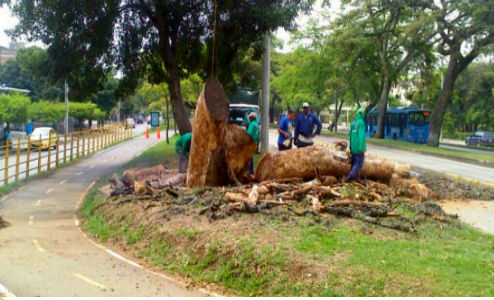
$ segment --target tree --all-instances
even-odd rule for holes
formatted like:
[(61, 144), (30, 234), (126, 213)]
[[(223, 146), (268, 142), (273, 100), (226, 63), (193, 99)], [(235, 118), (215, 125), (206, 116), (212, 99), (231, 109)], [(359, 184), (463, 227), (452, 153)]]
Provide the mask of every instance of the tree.
[(56, 103), (42, 100), (34, 103), (29, 107), (29, 118), (38, 121), (43, 122), (54, 123), (58, 122), (64, 118), (65, 114), (65, 103)]
[(7, 60), (0, 68), (0, 81), (5, 84), (11, 87), (31, 90), (30, 91), (30, 96), (34, 102), (41, 99), (54, 100), (58, 100), (62, 98), (63, 92), (61, 84), (51, 81), (48, 75), (49, 67), (50, 63), (47, 51), (38, 47), (34, 47), (24, 48), (19, 50), (15, 59)]
[(347, 0), (342, 4), (350, 4), (355, 7), (342, 17), (342, 21), (354, 23), (352, 26), (359, 28), (358, 34), (375, 42), (379, 48), (378, 52), (381, 64), (381, 83), (379, 105), (379, 112), (376, 137), (383, 138), (383, 130), (389, 95), (393, 83), (407, 70), (413, 67), (413, 63), (423, 61), (432, 63), (431, 52), (433, 43), (432, 39), (434, 35), (431, 17), (420, 4), (420, 1), (391, 0), (367, 0), (363, 1)]
[(10, 94), (0, 94), (0, 121), (8, 123), (25, 123), (28, 118), (28, 109), (31, 102), (30, 98), (24, 94), (16, 93), (12, 93)]
[(76, 118), (81, 124), (85, 120), (89, 120), (91, 121), (95, 119), (100, 120), (104, 118), (104, 113), (98, 108), (96, 104), (89, 102), (69, 102), (69, 115)]
[[(13, 32), (13, 36), (26, 35), (29, 40), (40, 40), (49, 46), (48, 51), (56, 67), (53, 76), (59, 79), (64, 78), (71, 74), (72, 85), (91, 89), (87, 82), (93, 81), (97, 83), (111, 66), (116, 64), (124, 75), (121, 85), (121, 92), (128, 92), (135, 89), (139, 78), (150, 73), (156, 78), (167, 83), (174, 115), (181, 133), (190, 131), (191, 127), (183, 102), (180, 80), (197, 71), (204, 78), (214, 74), (223, 82), (228, 82), (231, 77), (230, 65), (239, 50), (248, 48), (254, 45), (260, 52), (263, 33), (282, 26), (286, 29), (292, 29), (294, 18), (300, 10), (306, 11), (310, 8), (312, 1), (297, 0), (243, 1), (226, 0), (164, 1), (152, 0), (148, 1), (136, 0), (117, 1), (113, 0), (98, 1), (94, 0), (62, 2), (55, 0), (34, 1), (30, 0), (22, 0), (10, 3), (12, 10), (20, 22)], [(77, 81), (78, 78), (86, 78), (84, 82)]]
[(490, 0), (467, 0), (445, 1), (436, 2), (431, 0), (427, 0), (423, 5), (433, 11), (437, 27), (437, 33), (440, 38), (438, 48), (438, 52), (449, 60), (448, 62), (441, 91), (432, 110), (430, 121), (430, 128), (428, 144), (432, 146), (438, 146), (441, 129), (445, 113), (450, 105), (455, 84), (458, 77), (474, 59), (483, 53), (491, 50), (490, 46), (494, 43), (494, 26), (491, 25), (494, 18), (494, 1)]

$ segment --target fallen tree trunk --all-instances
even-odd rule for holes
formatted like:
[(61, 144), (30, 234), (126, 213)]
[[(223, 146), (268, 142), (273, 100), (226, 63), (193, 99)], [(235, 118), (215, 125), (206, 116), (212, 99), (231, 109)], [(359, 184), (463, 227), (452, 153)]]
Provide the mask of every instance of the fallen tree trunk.
[(246, 130), (235, 124), (226, 125), (226, 127), (224, 142), (225, 153), (225, 157), (228, 168), (236, 175), (239, 175), (245, 170), (250, 159), (254, 154), (257, 148), (257, 145), (251, 137), (247, 134)]
[(187, 186), (209, 185), (214, 186), (225, 184), (228, 180), (228, 175), (224, 153), (223, 145), (225, 133), (226, 120), (229, 110), (229, 103), (221, 84), (217, 79), (209, 78), (205, 83), (197, 102), (192, 133), (192, 137), (187, 174)]
[[(346, 152), (315, 146), (301, 148), (263, 154), (260, 160), (256, 172), (256, 180), (260, 182), (270, 179), (279, 179), (293, 177), (307, 178), (315, 178), (317, 171), (321, 176), (328, 175), (339, 177), (347, 176), (351, 168), (350, 158)], [(360, 173), (362, 178), (377, 180), (388, 182), (394, 173), (398, 174), (402, 177), (407, 177), (408, 170), (407, 166), (399, 165), (388, 160), (374, 155), (366, 154), (363, 166)]]

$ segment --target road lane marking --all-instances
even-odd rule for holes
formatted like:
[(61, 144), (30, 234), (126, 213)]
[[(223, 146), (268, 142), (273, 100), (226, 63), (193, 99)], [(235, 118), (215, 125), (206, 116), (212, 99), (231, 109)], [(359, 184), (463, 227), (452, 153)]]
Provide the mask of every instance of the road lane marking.
[(46, 192), (47, 196), (49, 194), (54, 190), (52, 189), (47, 189)]
[(20, 191), (25, 188), (25, 185), (20, 187), (17, 189)]
[(32, 225), (34, 220), (34, 216), (30, 216), (29, 218), (28, 225), (31, 226)]
[(96, 166), (94, 165), (92, 165), (88, 168), (91, 169), (92, 169)]
[(104, 163), (108, 160), (106, 159), (105, 159), (101, 162)]
[(106, 289), (106, 287), (104, 285), (97, 282), (79, 273), (72, 273), (73, 275), (74, 276), (88, 283), (101, 289)]
[(105, 249), (105, 251), (116, 258), (125, 262), (135, 267), (142, 269), (143, 267), (137, 263), (128, 259), (127, 259), (121, 255), (115, 252), (110, 249)]
[(8, 298), (12, 297), (16, 297), (13, 293), (9, 292), (9, 290), (4, 286), (0, 283), (0, 295), (2, 295), (2, 297), (8, 297)]
[(38, 200), (35, 205), (38, 207), (41, 205), (42, 200)]
[(43, 252), (45, 252), (45, 249), (41, 247), (41, 246), (37, 240), (35, 239), (32, 240), (32, 241), (35, 246), (36, 247), (38, 251)]
[(75, 206), (75, 210), (78, 210), (80, 206), (88, 192), (93, 186), (96, 182), (94, 180), (85, 190), (80, 197), (78, 201)]
[(67, 181), (68, 180), (63, 180), (58, 184), (62, 185), (66, 183)]
[(77, 176), (79, 176), (84, 172), (78, 172), (74, 174)]

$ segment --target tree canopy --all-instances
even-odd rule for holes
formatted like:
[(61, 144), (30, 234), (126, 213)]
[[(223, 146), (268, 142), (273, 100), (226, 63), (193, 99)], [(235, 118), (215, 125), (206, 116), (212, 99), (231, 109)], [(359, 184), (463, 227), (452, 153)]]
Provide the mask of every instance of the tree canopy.
[[(307, 11), (311, 6), (312, 1), (296, 0), (244, 1), (225, 0), (165, 1), (142, 1), (134, 0), (120, 1), (110, 0), (98, 1), (94, 0), (63, 2), (52, 0), (33, 1), (29, 0), (22, 0), (11, 3), (11, 7), (20, 22), (13, 32), (13, 36), (26, 35), (29, 40), (40, 40), (49, 46), (48, 51), (55, 65), (54, 77), (59, 79), (68, 77), (74, 87), (85, 90), (94, 88), (108, 70), (116, 65), (124, 76), (121, 86), (123, 92), (134, 90), (140, 78), (147, 74), (153, 77), (152, 82), (167, 81), (173, 111), (181, 133), (190, 131), (191, 127), (184, 107), (180, 79), (195, 71), (203, 78), (213, 74), (226, 84), (233, 77), (230, 68), (238, 52), (254, 46), (260, 56), (263, 33), (271, 31), (281, 26), (287, 29), (293, 29), (294, 25), (293, 21), (299, 11)], [(84, 81), (77, 80), (84, 77)]]

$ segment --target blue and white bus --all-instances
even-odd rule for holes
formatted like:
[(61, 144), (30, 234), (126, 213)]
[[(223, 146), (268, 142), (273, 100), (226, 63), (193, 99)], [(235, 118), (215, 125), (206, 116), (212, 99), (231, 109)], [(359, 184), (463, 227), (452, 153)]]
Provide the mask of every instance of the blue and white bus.
[[(429, 122), (430, 110), (419, 109), (418, 107), (397, 107), (387, 111), (384, 126), (384, 138), (424, 144), (427, 143), (429, 132)], [(379, 108), (372, 108), (366, 116), (366, 137), (374, 137), (377, 129), (377, 121), (379, 112)]]

